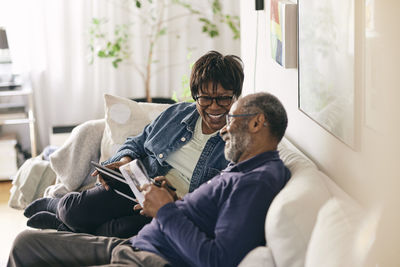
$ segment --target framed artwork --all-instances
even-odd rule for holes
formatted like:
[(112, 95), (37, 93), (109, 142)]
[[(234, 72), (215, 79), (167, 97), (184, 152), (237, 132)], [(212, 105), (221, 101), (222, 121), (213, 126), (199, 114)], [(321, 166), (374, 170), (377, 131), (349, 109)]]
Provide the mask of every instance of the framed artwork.
[(335, 136), (350, 146), (354, 148), (355, 142), (354, 96), (355, 88), (355, 26), (354, 22), (355, 14), (354, 6), (356, 0), (298, 0), (298, 7), (299, 55), (298, 59), (299, 71), (299, 109)]
[(287, 68), (297, 68), (297, 5), (287, 0), (271, 0), (270, 24), (271, 56), (280, 66)]

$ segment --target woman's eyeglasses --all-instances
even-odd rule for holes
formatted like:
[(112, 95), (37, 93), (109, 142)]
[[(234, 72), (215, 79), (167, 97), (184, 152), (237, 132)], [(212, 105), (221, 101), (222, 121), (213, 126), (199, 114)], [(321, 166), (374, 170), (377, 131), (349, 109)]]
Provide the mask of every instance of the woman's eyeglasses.
[(200, 106), (205, 107), (210, 106), (212, 103), (214, 99), (218, 105), (224, 107), (229, 106), (232, 102), (233, 96), (220, 96), (216, 97), (204, 96), (196, 96), (194, 98)]

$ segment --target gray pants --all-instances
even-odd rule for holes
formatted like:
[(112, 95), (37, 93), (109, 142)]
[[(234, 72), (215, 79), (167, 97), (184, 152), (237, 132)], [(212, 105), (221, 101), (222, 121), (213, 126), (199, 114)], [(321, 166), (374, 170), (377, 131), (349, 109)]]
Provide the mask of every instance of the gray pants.
[(40, 267), (49, 266), (127, 266), (170, 266), (166, 260), (159, 256), (153, 253), (144, 251), (137, 251), (133, 248), (128, 240), (115, 238), (96, 236), (66, 232), (58, 232), (50, 230), (26, 230), (18, 235), (15, 240), (11, 250), (7, 266), (18, 266), (31, 267), (36, 266)]

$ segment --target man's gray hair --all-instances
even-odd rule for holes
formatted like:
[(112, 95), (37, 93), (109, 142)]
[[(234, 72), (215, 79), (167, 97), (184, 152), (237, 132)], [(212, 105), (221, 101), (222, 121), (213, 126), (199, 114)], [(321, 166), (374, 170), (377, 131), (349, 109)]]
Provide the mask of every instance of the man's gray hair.
[(243, 111), (247, 113), (263, 113), (265, 117), (270, 130), (271, 135), (275, 137), (279, 143), (285, 133), (287, 126), (288, 122), (287, 115), (285, 109), (279, 99), (273, 95), (265, 92), (261, 92), (250, 95), (245, 98), (243, 104)]

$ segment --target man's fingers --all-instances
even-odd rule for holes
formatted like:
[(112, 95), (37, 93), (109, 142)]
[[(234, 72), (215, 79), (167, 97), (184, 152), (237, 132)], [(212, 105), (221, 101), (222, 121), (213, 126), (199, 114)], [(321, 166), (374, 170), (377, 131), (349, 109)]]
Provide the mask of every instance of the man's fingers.
[(91, 175), (92, 176), (96, 176), (100, 173), (96, 170), (92, 172)]
[(168, 187), (168, 183), (165, 181), (164, 180), (161, 184), (161, 187), (166, 188), (164, 189), (168, 189), (166, 190), (171, 193), (172, 192), (174, 192)]
[(154, 178), (154, 180), (159, 182), (166, 181), (166, 178), (163, 176), (158, 176)]
[(136, 204), (133, 208), (135, 211), (138, 210), (142, 210), (142, 206), (140, 204)]
[(178, 200), (178, 195), (177, 197), (176, 191), (173, 190), (169, 187), (167, 182), (165, 181), (163, 181), (161, 185), (164, 188), (169, 192), (169, 194), (173, 197), (174, 201)]
[(140, 191), (144, 193), (142, 194), (145, 194), (150, 190), (151, 186), (151, 184), (145, 184), (140, 187)]

